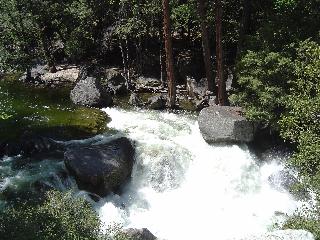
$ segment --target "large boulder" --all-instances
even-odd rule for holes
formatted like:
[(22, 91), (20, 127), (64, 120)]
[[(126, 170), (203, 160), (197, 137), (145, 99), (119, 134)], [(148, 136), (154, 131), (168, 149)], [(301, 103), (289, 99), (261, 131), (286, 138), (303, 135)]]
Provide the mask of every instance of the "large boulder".
[(210, 143), (225, 142), (250, 142), (253, 140), (255, 131), (255, 124), (249, 121), (244, 117), (242, 115), (242, 109), (237, 107), (217, 106), (212, 106), (202, 110), (198, 118), (199, 126), (202, 135), (205, 140)]
[(132, 240), (156, 240), (157, 238), (146, 228), (139, 229), (129, 228), (130, 229), (125, 229), (124, 232), (127, 237)]
[(65, 152), (65, 164), (70, 173), (74, 176), (80, 189), (83, 189), (96, 194), (102, 197), (106, 196), (107, 194), (118, 190), (120, 186), (126, 182), (130, 178), (134, 161), (134, 149), (129, 139), (123, 137), (102, 145), (95, 145), (83, 147), (76, 147)]
[(100, 83), (96, 78), (92, 77), (86, 77), (86, 78), (79, 81), (73, 89), (70, 94), (70, 99), (71, 97), (72, 102), (78, 105), (94, 107), (103, 107), (110, 106), (112, 103), (112, 98), (108, 92), (102, 87)]
[(128, 91), (127, 85), (127, 81), (125, 77), (116, 69), (114, 68), (109, 68), (111, 69), (106, 69), (104, 73), (104, 77), (102, 79), (102, 84), (106, 87), (109, 92), (115, 95), (118, 94), (126, 94)]

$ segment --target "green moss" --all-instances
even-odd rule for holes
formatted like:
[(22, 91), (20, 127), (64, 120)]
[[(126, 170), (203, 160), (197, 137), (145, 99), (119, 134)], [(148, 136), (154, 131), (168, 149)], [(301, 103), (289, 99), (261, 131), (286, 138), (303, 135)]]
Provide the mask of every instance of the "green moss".
[(31, 130), (40, 134), (60, 139), (83, 138), (106, 132), (106, 125), (109, 117), (99, 109), (74, 106), (71, 102), (69, 96), (70, 88), (64, 88), (55, 89), (45, 88), (34, 88), (17, 81), (18, 75), (10, 75), (0, 80), (0, 112), (5, 116), (9, 116), (4, 119), (0, 119), (0, 140), (14, 139), (20, 136), (25, 130)]

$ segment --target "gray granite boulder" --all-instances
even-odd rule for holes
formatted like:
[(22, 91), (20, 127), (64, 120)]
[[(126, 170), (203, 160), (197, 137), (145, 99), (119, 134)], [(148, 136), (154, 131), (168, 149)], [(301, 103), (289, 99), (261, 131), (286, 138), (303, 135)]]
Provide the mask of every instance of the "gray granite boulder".
[(198, 118), (199, 127), (202, 135), (205, 140), (210, 143), (225, 142), (229, 143), (238, 142), (250, 142), (253, 140), (255, 131), (255, 124), (249, 121), (244, 117), (242, 116), (242, 112), (241, 108), (236, 107), (218, 106), (211, 106), (202, 110)]
[(197, 81), (193, 78), (188, 77), (187, 80), (187, 92), (189, 97), (198, 99), (202, 99), (208, 94), (207, 91), (208, 87), (206, 78), (203, 78), (198, 81)]
[(134, 240), (156, 240), (157, 238), (147, 229), (146, 228), (138, 229), (129, 228), (124, 230), (125, 235), (129, 237), (129, 239)]
[(86, 78), (79, 81), (75, 86), (71, 92), (70, 95), (72, 102), (78, 105), (94, 107), (103, 107), (110, 106), (112, 103), (112, 98), (108, 92), (104, 89), (96, 78), (92, 77), (86, 77)]
[(134, 149), (130, 141), (126, 138), (123, 137), (102, 145), (82, 146), (74, 148), (65, 152), (64, 159), (65, 164), (68, 170), (75, 178), (80, 189), (86, 190), (92, 193), (94, 193), (102, 197), (106, 196), (108, 193), (116, 191), (130, 178), (134, 161)]

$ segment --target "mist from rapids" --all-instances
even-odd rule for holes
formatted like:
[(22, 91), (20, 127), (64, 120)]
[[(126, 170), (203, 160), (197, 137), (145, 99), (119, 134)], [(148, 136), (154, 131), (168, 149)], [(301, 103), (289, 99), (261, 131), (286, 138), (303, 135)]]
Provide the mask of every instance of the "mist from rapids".
[(208, 145), (201, 136), (195, 116), (143, 110), (135, 111), (128, 111), (115, 108), (103, 109), (112, 119), (108, 126), (117, 130), (135, 142), (136, 154), (136, 162), (133, 170), (131, 182), (125, 188), (122, 195), (112, 195), (100, 201), (97, 206), (100, 217), (106, 226), (116, 223), (120, 224), (126, 228), (147, 228), (159, 238), (168, 240), (215, 239), (223, 240), (238, 239), (254, 234), (262, 234), (269, 231), (275, 223), (281, 222), (286, 214), (291, 214), (300, 205), (286, 190), (273, 187), (268, 180), (271, 175), (282, 170), (281, 160), (282, 156), (269, 156), (263, 162), (250, 152), (246, 145)]

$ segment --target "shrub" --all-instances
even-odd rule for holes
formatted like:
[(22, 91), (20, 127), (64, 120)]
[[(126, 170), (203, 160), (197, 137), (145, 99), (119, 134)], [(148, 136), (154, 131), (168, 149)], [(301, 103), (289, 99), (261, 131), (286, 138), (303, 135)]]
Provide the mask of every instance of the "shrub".
[(47, 193), (46, 199), (42, 205), (32, 206), (23, 205), (16, 209), (10, 208), (4, 210), (0, 217), (0, 235), (2, 240), (15, 240), (13, 239), (26, 240), (40, 239), (47, 240), (73, 240), (77, 239), (94, 240), (108, 240), (113, 239), (120, 240), (124, 240), (128, 239), (126, 235), (121, 232), (121, 228), (117, 227), (110, 228), (105, 235), (101, 231), (101, 223), (97, 215), (88, 202), (83, 199), (73, 197), (70, 192), (66, 193), (52, 191)]

